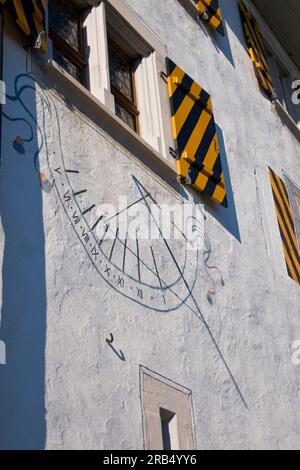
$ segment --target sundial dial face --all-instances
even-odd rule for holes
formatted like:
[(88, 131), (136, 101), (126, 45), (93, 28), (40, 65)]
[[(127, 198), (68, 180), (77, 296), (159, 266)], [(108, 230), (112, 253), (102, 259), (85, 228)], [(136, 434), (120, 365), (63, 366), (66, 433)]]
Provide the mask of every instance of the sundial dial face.
[[(84, 132), (86, 121), (80, 122), (78, 116), (74, 118), (71, 110), (62, 109), (62, 104), (53, 95), (42, 88), (29, 77), (16, 79), (16, 91), (22, 109), (22, 94), (26, 94), (29, 83), (37, 89), (36, 105), (39, 110), (39, 124), (40, 142), (39, 157), (42, 167), (42, 185), (48, 190), (52, 188), (50, 198), (54, 193), (65, 213), (65, 222), (76, 236), (86, 258), (86, 262), (91, 264), (99, 277), (99, 282), (105, 282), (119, 294), (143, 306), (159, 312), (170, 312), (184, 305), (193, 306), (193, 292), (197, 276), (199, 251), (191, 249), (188, 232), (195, 230), (201, 232), (203, 221), (191, 218), (178, 225), (173, 219), (171, 237), (165, 236), (163, 206), (165, 202), (174, 203), (170, 193), (151, 177), (135, 166), (121, 150), (116, 148), (100, 133), (94, 138), (103, 142), (102, 146), (94, 148), (92, 142), (86, 142)], [(68, 124), (72, 146), (67, 144), (64, 129), (67, 116), (77, 119), (77, 125)], [(23, 112), (30, 121), (30, 117), (23, 106)], [(187, 230), (192, 223), (193, 230)], [(24, 89), (24, 79), (28, 85)]]

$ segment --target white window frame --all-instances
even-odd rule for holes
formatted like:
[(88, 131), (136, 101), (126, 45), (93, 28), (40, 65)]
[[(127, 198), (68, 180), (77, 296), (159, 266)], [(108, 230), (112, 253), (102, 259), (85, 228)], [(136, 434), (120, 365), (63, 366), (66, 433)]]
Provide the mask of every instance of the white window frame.
[(160, 78), (160, 71), (165, 71), (166, 48), (159, 39), (126, 4), (123, 0), (103, 0), (98, 7), (93, 8), (84, 23), (87, 33), (87, 42), (86, 46), (89, 50), (89, 58), (88, 65), (90, 81), (90, 92), (104, 104), (111, 112), (115, 114), (115, 106), (114, 97), (111, 91), (110, 84), (108, 50), (106, 8), (113, 7), (122, 18), (151, 48), (153, 52), (142, 59), (135, 73), (135, 84), (139, 113), (139, 135), (166, 159), (169, 147), (171, 131), (167, 132), (164, 114), (170, 111), (166, 109), (168, 102), (164, 83)]
[(83, 26), (86, 32), (85, 51), (88, 65), (89, 87), (84, 91), (82, 85), (53, 61), (52, 42), (48, 37), (48, 54), (41, 59), (57, 74), (59, 72), (86, 95), (95, 98), (110, 112), (121, 125), (128, 127), (115, 113), (115, 103), (113, 94), (111, 94), (109, 68), (107, 32), (106, 8), (110, 7), (116, 10), (133, 31), (137, 33), (150, 47), (153, 52), (143, 59), (135, 72), (135, 84), (139, 113), (139, 134), (135, 134), (138, 140), (144, 141), (169, 168), (173, 168), (173, 161), (169, 154), (169, 148), (173, 146), (171, 122), (171, 114), (166, 84), (160, 77), (161, 72), (166, 72), (166, 66), (167, 48), (156, 35), (123, 0), (73, 0), (80, 5), (92, 8), (83, 21)]

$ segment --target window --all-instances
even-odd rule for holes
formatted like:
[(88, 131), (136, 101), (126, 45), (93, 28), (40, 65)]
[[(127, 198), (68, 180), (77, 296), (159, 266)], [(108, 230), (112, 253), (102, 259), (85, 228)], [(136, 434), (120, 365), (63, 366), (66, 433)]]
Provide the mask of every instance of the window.
[(49, 3), (49, 34), (53, 44), (53, 59), (69, 73), (80, 82), (84, 84), (84, 75), (85, 63), (83, 51), (83, 23), (82, 14), (72, 1), (60, 0), (51, 0)]
[(240, 0), (239, 5), (243, 26), (249, 54), (253, 64), (258, 83), (260, 88), (271, 100), (275, 100), (275, 94), (272, 79), (270, 75), (269, 66), (267, 59), (265, 46), (261, 32), (260, 27), (255, 18), (242, 1)]
[[(140, 134), (139, 118), (141, 113), (138, 107), (137, 87), (139, 79), (139, 70), (143, 57), (149, 56), (153, 52), (145, 42), (121, 16), (118, 11), (107, 4), (105, 8), (106, 33), (108, 54), (110, 82), (110, 91), (114, 98), (114, 112), (120, 118), (133, 130)], [(141, 102), (140, 95), (141, 94), (139, 89), (139, 102)]]
[(277, 99), (285, 110), (290, 116), (294, 122), (298, 125), (300, 124), (300, 106), (293, 103), (292, 98), (293, 90), (292, 85), (294, 81), (293, 77), (287, 69), (281, 62), (269, 47), (265, 44), (269, 66), (270, 72), (274, 86), (276, 94)]
[(300, 106), (294, 104), (292, 98), (294, 90), (291, 85), (299, 74), (295, 66), (268, 27), (266, 27), (263, 20), (259, 16), (257, 11), (248, 10), (249, 6), (247, 1), (248, 8), (243, 1), (239, 0), (239, 5), (246, 39), (250, 56), (254, 66), (256, 76), (261, 89), (275, 104), (280, 116), (299, 140), (300, 118)]
[(146, 450), (190, 450), (195, 449), (195, 444), (192, 409), (192, 402), (191, 391), (152, 371), (141, 366), (140, 368), (141, 380), (141, 397), (142, 401), (144, 430), (145, 446)]
[(167, 91), (164, 83), (160, 76), (161, 71), (166, 71), (166, 48), (157, 37), (122, 0), (49, 0), (49, 36), (52, 42), (53, 60), (60, 66), (56, 71), (62, 68), (80, 83), (116, 117), (116, 122), (120, 120), (125, 124), (124, 128), (135, 132), (163, 158), (169, 158), (169, 148), (172, 144), (171, 124), (165, 117), (170, 115)]
[(86, 47), (89, 53), (86, 75), (86, 84), (92, 94), (102, 102), (106, 107), (126, 124), (128, 128), (136, 132), (155, 150), (165, 158), (169, 158), (169, 148), (172, 143), (171, 127), (169, 122), (165, 117), (170, 115), (167, 91), (164, 81), (160, 78), (160, 72), (166, 70), (165, 59), (167, 50), (157, 37), (122, 0), (104, 0), (87, 15), (84, 24), (86, 35)]
[(135, 60), (126, 55), (126, 53), (111, 40), (108, 38), (108, 44), (109, 66), (111, 91), (115, 100), (115, 109), (116, 115), (122, 119), (130, 127), (137, 132), (139, 128), (138, 123), (138, 118), (139, 112), (137, 108), (136, 101), (134, 66)]

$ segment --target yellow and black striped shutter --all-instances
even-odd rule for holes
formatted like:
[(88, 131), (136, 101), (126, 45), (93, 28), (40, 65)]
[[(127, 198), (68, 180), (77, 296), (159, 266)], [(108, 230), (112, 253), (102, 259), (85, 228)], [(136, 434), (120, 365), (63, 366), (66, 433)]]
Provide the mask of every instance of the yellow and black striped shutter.
[(226, 191), (220, 156), (218, 138), (213, 114), (211, 98), (209, 94), (203, 89), (172, 61), (167, 58), (167, 68), (168, 74), (167, 81), (172, 113), (172, 120), (173, 136), (177, 145), (177, 168), (180, 179), (207, 194), (215, 201), (227, 207), (227, 202)]
[(295, 229), (294, 217), (286, 186), (281, 178), (270, 168), (270, 177), (275, 205), (277, 218), (282, 242), (287, 270), (290, 277), (300, 285), (300, 252)]
[(253, 63), (255, 72), (259, 85), (267, 94), (270, 98), (274, 98), (276, 94), (274, 90), (269, 70), (265, 49), (259, 27), (254, 17), (248, 10), (241, 0), (239, 4), (245, 35), (247, 42), (249, 54)]
[(45, 10), (46, 0), (0, 0), (0, 5), (4, 6), (13, 16), (17, 24), (27, 36), (32, 37), (35, 42), (39, 39), (40, 41), (40, 49), (42, 53), (46, 52), (45, 15)]
[(198, 8), (200, 17), (209, 23), (209, 25), (215, 29), (219, 33), (223, 36), (225, 36), (224, 26), (223, 23), (221, 11), (219, 5), (219, 0), (194, 0), (194, 2)]

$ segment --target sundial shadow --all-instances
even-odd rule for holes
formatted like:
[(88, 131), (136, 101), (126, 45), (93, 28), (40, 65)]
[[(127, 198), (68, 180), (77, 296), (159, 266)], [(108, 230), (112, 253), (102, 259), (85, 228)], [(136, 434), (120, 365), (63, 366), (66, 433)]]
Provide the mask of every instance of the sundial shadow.
[[(189, 293), (189, 297), (193, 303), (193, 307), (185, 302), (182, 303), (187, 307), (201, 320), (204, 325), (209, 336), (231, 379), (240, 398), (246, 409), (248, 409), (248, 406), (237, 382), (222, 352), (217, 342), (209, 325), (205, 319), (202, 313), (198, 303), (193, 293), (193, 289), (189, 284), (185, 277), (185, 273), (181, 270), (179, 265), (176, 259), (176, 256), (173, 252), (167, 240), (166, 241), (161, 233), (164, 242), (169, 252), (175, 266), (184, 282), (186, 288)], [(139, 181), (133, 175), (133, 178), (139, 189), (141, 196), (145, 196), (147, 192), (141, 182)], [(156, 202), (150, 195), (150, 199), (156, 204)], [(149, 204), (145, 201), (147, 205)]]

